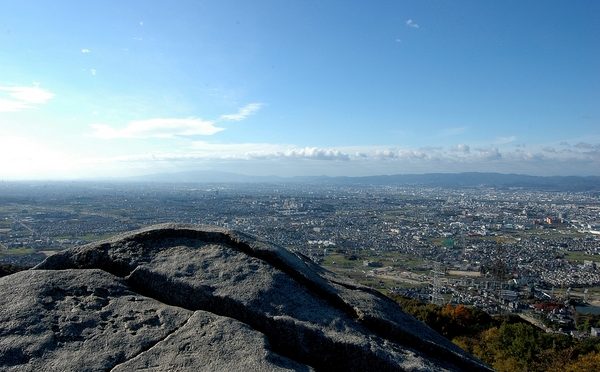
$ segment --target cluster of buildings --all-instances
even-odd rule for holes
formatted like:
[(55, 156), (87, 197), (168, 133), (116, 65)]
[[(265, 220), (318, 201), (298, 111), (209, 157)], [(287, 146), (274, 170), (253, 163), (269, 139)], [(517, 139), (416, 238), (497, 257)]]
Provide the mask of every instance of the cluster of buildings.
[[(2, 183), (0, 193), (0, 261), (28, 260), (33, 263), (56, 250), (82, 244), (117, 233), (156, 223), (171, 222), (214, 224), (251, 233), (302, 253), (335, 269), (328, 258), (334, 255), (353, 257), (357, 274), (381, 279), (388, 289), (424, 298), (431, 297), (434, 263), (441, 264), (445, 273), (439, 283), (439, 291), (445, 299), (475, 305), (490, 311), (517, 311), (528, 309), (532, 299), (552, 293), (552, 289), (600, 287), (600, 198), (597, 193), (536, 191), (525, 189), (463, 188), (425, 188), (414, 186), (326, 186), (303, 184), (237, 184), (215, 185), (121, 184), (24, 184)], [(412, 285), (421, 280), (421, 286)]]

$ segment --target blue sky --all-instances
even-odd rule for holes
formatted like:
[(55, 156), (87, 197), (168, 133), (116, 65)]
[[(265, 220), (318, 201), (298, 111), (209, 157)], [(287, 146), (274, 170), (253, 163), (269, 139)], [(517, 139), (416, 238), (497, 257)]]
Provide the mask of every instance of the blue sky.
[(302, 1), (51, 1), (3, 0), (0, 13), (0, 179), (81, 178), (130, 175), (198, 169), (215, 169), (255, 175), (358, 175), (439, 172), (488, 171), (551, 175), (600, 175), (600, 2), (596, 1)]

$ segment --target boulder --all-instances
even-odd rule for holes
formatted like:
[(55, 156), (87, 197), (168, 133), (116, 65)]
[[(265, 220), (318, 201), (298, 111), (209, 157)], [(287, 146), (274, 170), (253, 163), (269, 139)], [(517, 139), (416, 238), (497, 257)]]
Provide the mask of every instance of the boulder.
[(48, 368), (55, 370), (210, 370), (369, 370), (388, 371), (411, 370), (489, 370), (486, 366), (417, 320), (403, 312), (397, 304), (377, 291), (344, 280), (316, 265), (307, 258), (270, 243), (239, 232), (204, 226), (163, 224), (117, 236), (108, 240), (67, 250), (49, 257), (33, 269), (1, 278), (2, 303), (0, 320), (7, 325), (0, 332), (0, 369), (37, 370)]

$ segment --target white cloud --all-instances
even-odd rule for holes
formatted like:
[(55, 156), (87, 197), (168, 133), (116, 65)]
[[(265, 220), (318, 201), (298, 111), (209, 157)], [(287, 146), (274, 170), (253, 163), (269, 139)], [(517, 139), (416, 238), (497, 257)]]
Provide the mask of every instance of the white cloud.
[(196, 156), (209, 157), (227, 159), (266, 159), (287, 158), (302, 159), (325, 160), (350, 160), (350, 155), (340, 150), (331, 148), (301, 147), (292, 145), (260, 143), (214, 144), (202, 141), (196, 141), (193, 146)]
[(45, 104), (54, 97), (54, 94), (35, 85), (33, 86), (0, 86), (0, 112), (14, 112), (32, 108), (37, 105)]
[(8, 92), (10, 96), (25, 103), (30, 104), (41, 104), (45, 103), (52, 98), (54, 94), (41, 88), (37, 86), (31, 87), (0, 87), (0, 91), (4, 91)]
[(90, 72), (92, 76), (96, 76), (97, 72), (97, 70), (93, 68), (89, 70), (91, 71)]
[(220, 120), (227, 121), (239, 121), (243, 120), (260, 110), (263, 105), (262, 103), (250, 103), (239, 109), (237, 113), (233, 114), (226, 114), (220, 116)]
[(422, 160), (427, 159), (432, 157), (433, 153), (418, 149), (395, 149), (392, 148), (388, 149), (377, 149), (372, 151), (368, 151), (362, 154), (362, 158), (366, 159), (387, 160)]
[(418, 24), (414, 21), (411, 19), (409, 19), (405, 22), (406, 26), (417, 29), (420, 28), (419, 24)]
[(506, 136), (504, 137), (500, 137), (496, 138), (495, 143), (498, 144), (507, 144), (516, 141), (517, 137), (515, 136)]
[(82, 48), (81, 51), (82, 54), (87, 54), (91, 53), (91, 50), (87, 48)]
[(455, 151), (465, 154), (469, 154), (470, 152), (470, 146), (466, 144), (458, 144), (455, 149)]
[[(542, 151), (550, 153), (554, 153), (555, 154), (559, 152), (558, 150), (554, 148), (549, 146), (546, 146), (542, 148)], [(563, 149), (562, 151), (564, 151)]]
[(28, 105), (24, 102), (15, 100), (7, 99), (0, 98), (0, 112), (15, 112), (23, 110), (28, 108)]
[(145, 120), (133, 121), (127, 124), (124, 128), (118, 129), (102, 124), (94, 124), (90, 126), (93, 130), (92, 136), (103, 139), (128, 138), (173, 138), (179, 136), (192, 136), (199, 135), (206, 136), (213, 135), (225, 129), (217, 127), (214, 122), (195, 118), (188, 118), (184, 119), (174, 118), (156, 118)]
[(445, 137), (450, 136), (454, 136), (462, 134), (468, 129), (466, 126), (461, 126), (463, 127), (457, 127), (447, 128), (441, 131), (440, 134), (440, 135)]
[[(519, 173), (539, 175), (599, 174), (600, 164), (600, 147), (594, 150), (594, 142), (584, 149), (571, 149), (562, 152), (553, 150), (562, 148), (558, 145), (530, 145), (526, 150), (512, 146), (499, 148), (492, 145), (479, 147), (465, 145), (422, 148), (404, 148), (380, 146), (324, 147), (308, 147), (289, 144), (259, 143), (215, 143), (204, 141), (195, 141), (191, 146), (169, 150), (152, 150), (136, 154), (107, 155), (100, 158), (83, 158), (76, 163), (82, 169), (94, 169), (94, 175), (101, 170), (126, 174), (133, 172), (156, 173), (159, 169), (171, 171), (212, 167), (238, 173), (272, 175), (305, 175), (309, 174), (350, 175), (479, 171), (484, 172)], [(34, 151), (34, 146), (17, 145), (25, 147)]]
[(502, 159), (503, 156), (499, 149), (495, 147), (490, 147), (492, 148), (482, 148), (476, 149), (475, 154), (475, 156), (480, 158), (484, 160), (497, 160)]
[(600, 160), (600, 145), (594, 151), (589, 149), (595, 145), (579, 150), (559, 151), (551, 146), (532, 146), (528, 152), (520, 148), (504, 149), (493, 146), (473, 148), (467, 144), (445, 147), (413, 148), (404, 148), (377, 146), (331, 147), (327, 148), (317, 147), (305, 147), (287, 144), (251, 143), (236, 143), (222, 144), (197, 141), (182, 154), (171, 154), (158, 156), (163, 160), (190, 160), (194, 159), (215, 160), (252, 160), (299, 159), (349, 161), (354, 164), (358, 163), (371, 164), (420, 164), (425, 167), (437, 164), (451, 164), (456, 167), (467, 166), (482, 166), (496, 164), (509, 164), (526, 163), (534, 167), (537, 161), (550, 161), (565, 162), (572, 161), (587, 162)]
[(243, 120), (257, 111), (262, 107), (262, 103), (252, 103), (242, 107), (236, 114), (221, 115), (218, 120), (206, 120), (198, 118), (156, 118), (129, 122), (124, 128), (118, 129), (105, 124), (99, 123), (90, 125), (93, 131), (92, 136), (104, 139), (127, 138), (170, 138), (186, 136), (208, 136), (213, 135), (226, 129), (215, 125), (220, 121), (239, 121)]
[(331, 148), (303, 147), (281, 144), (259, 143), (211, 143), (203, 141), (195, 141), (191, 147), (181, 152), (164, 153), (156, 153), (140, 155), (124, 156), (114, 159), (123, 162), (138, 162), (153, 161), (174, 162), (204, 160), (276, 160), (280, 159), (299, 160), (305, 159), (322, 161), (326, 160), (333, 161), (346, 161), (351, 159), (351, 155), (340, 150)]
[(290, 149), (286, 151), (270, 155), (270, 157), (279, 157), (299, 159), (327, 160), (350, 160), (350, 155), (336, 149), (325, 148), (307, 147), (302, 148), (296, 148)]
[(572, 147), (574, 147), (579, 149), (586, 150), (600, 149), (600, 144), (592, 144), (584, 142), (579, 142)]

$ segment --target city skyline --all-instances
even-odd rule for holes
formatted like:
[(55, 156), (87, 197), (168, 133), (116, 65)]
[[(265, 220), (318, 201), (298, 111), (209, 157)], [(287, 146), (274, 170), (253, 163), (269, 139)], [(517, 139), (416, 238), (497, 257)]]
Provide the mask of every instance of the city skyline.
[(456, 4), (434, 1), (323, 2), (311, 1), (203, 2), (141, 2), (90, 4), (66, 1), (35, 3), (8, 0), (0, 17), (0, 160), (0, 179), (68, 179), (114, 177), (193, 170), (218, 170), (251, 175), (302, 176), (306, 175), (357, 176), (384, 174), (478, 171), (540, 175), (600, 175), (600, 48), (600, 3), (589, 1), (510, 2), (466, 1)]

